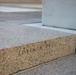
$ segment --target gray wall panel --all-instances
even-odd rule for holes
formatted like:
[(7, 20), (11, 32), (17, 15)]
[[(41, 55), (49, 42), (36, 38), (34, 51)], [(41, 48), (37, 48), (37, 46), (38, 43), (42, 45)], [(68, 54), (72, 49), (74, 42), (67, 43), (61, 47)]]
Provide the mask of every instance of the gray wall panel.
[(76, 0), (43, 0), (43, 17), (42, 15), (43, 19), (42, 21), (44, 25), (57, 26), (58, 27), (71, 28), (76, 29)]

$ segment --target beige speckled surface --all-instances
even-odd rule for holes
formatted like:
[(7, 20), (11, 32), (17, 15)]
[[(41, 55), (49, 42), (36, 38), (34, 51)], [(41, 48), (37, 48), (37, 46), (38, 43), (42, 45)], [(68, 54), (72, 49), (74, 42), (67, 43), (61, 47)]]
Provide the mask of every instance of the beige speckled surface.
[(12, 75), (76, 75), (76, 54), (72, 54), (64, 57), (62, 57), (57, 59), (43, 64), (41, 64), (32, 68), (25, 70), (19, 72)]
[(19, 71), (20, 70), (26, 69), (37, 65), (54, 59), (70, 54), (74, 53), (75, 51), (76, 45), (75, 47), (76, 40), (76, 36), (75, 34), (71, 34), (57, 31), (50, 30), (37, 28), (24, 26), (12, 25), (6, 25), (2, 24), (4, 25), (0, 25), (0, 75), (8, 75)]

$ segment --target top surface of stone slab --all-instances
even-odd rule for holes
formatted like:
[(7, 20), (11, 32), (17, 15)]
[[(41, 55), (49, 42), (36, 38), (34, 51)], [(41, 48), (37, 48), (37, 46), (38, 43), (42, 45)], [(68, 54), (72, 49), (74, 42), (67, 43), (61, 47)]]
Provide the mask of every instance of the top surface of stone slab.
[(48, 29), (44, 29), (35, 27), (24, 26), (18, 25), (14, 25), (10, 24), (12, 25), (7, 24), (9, 25), (3, 24), (1, 24), (0, 27), (0, 49), (7, 48), (14, 46), (18, 46), (19, 45), (32, 43), (46, 40), (56, 38), (65, 36), (72, 35), (71, 33), (68, 33), (56, 31)]

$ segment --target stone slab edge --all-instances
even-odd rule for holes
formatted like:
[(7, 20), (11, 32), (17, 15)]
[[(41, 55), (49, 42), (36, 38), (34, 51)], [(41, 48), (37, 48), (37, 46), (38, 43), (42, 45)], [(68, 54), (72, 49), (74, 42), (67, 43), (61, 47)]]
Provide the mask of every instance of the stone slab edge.
[(69, 36), (61, 37), (53, 39), (51, 39), (47, 40), (34, 43), (27, 44), (19, 46), (17, 46), (9, 48), (1, 49), (0, 52), (0, 75), (12, 75), (12, 74), (17, 72), (21, 70), (27, 69), (32, 67), (43, 63), (46, 62), (50, 61), (63, 56), (70, 54), (75, 53), (76, 45), (76, 35), (71, 35)]

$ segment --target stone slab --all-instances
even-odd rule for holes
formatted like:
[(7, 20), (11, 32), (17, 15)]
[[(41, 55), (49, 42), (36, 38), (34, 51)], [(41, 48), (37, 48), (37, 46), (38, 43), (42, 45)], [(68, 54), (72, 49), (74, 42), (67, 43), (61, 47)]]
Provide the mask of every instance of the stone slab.
[(3, 75), (9, 75), (13, 73), (17, 72), (24, 69), (28, 69), (29, 68), (45, 62), (50, 61), (63, 56), (74, 53), (76, 48), (75, 46), (76, 42), (76, 34), (66, 33), (65, 32), (61, 32), (53, 30), (39, 28), (26, 26), (14, 25), (1, 24), (0, 27), (0, 74)]

